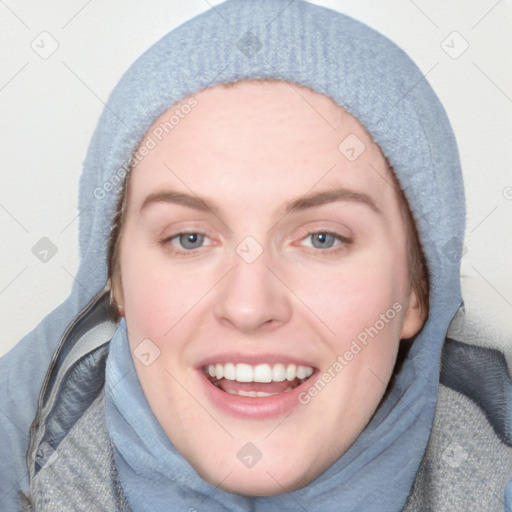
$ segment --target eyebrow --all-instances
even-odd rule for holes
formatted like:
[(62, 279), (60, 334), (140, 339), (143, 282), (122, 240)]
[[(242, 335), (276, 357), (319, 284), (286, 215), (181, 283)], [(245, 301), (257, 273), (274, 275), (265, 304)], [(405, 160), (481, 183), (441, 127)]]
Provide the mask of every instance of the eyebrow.
[(298, 211), (338, 201), (345, 201), (363, 204), (371, 208), (376, 213), (382, 216), (382, 213), (373, 199), (368, 194), (354, 191), (342, 188), (335, 188), (333, 189), (311, 194), (297, 198), (288, 203), (285, 209), (285, 214), (294, 211)]
[[(342, 188), (335, 188), (333, 189), (309, 194), (292, 200), (286, 203), (284, 210), (285, 215), (292, 212), (300, 211), (330, 203), (340, 201), (352, 202), (366, 205), (376, 213), (382, 216), (382, 212), (378, 207), (373, 199), (367, 194)], [(222, 211), (213, 202), (208, 199), (182, 192), (167, 190), (152, 193), (146, 197), (141, 206), (140, 211), (142, 211), (151, 205), (157, 203), (164, 203), (175, 204), (191, 208), (199, 211), (210, 212), (220, 216)]]
[(167, 203), (185, 206), (199, 211), (212, 212), (216, 214), (220, 214), (220, 209), (213, 204), (210, 200), (178, 191), (163, 190), (152, 193), (146, 197), (139, 210), (142, 211), (151, 205), (157, 203)]

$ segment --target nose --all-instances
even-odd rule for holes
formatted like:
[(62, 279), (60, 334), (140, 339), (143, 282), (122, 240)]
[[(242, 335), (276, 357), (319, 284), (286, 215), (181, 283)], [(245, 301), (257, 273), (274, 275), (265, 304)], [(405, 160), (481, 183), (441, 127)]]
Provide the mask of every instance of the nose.
[(249, 263), (236, 254), (233, 268), (218, 285), (214, 313), (218, 321), (239, 331), (248, 334), (267, 329), (272, 329), (287, 322), (292, 315), (292, 307), (290, 293), (286, 287), (269, 267), (265, 252), (254, 261)]

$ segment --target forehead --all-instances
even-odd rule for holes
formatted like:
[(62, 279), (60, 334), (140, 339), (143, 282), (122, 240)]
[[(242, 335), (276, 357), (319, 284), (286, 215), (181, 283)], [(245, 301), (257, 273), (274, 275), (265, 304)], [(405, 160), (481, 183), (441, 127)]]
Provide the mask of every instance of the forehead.
[[(358, 120), (341, 108), (330, 98), (298, 85), (276, 81), (247, 81), (227, 86), (215, 86), (199, 92), (168, 109), (151, 126), (139, 148), (151, 148), (133, 169), (130, 184), (132, 199), (140, 204), (148, 194), (160, 189), (169, 188), (206, 197), (219, 198), (244, 207), (251, 200), (262, 208), (273, 202), (278, 203), (313, 190), (339, 186), (374, 196), (378, 204), (393, 200), (394, 190), (386, 162), (380, 150)], [(195, 106), (185, 108), (186, 104)]]

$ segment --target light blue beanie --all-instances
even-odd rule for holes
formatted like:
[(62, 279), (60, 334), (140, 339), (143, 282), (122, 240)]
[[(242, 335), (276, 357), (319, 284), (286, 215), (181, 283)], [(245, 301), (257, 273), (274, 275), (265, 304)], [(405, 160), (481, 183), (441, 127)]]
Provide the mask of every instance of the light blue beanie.
[[(188, 95), (215, 84), (253, 78), (275, 78), (297, 83), (328, 96), (360, 120), (390, 161), (413, 211), (431, 274), (432, 306), (437, 307), (437, 291), (452, 290), (458, 304), (458, 263), (464, 231), (465, 205), (459, 158), (455, 139), (444, 109), (421, 71), (399, 47), (369, 27), (337, 12), (299, 0), (236, 0), (226, 2), (185, 23), (168, 34), (146, 51), (126, 72), (108, 100), (90, 145), (80, 182), (80, 267), (77, 278), (93, 294), (106, 284), (106, 250), (118, 183), (126, 174), (133, 151), (153, 121), (165, 110)], [(441, 309), (452, 315), (453, 309), (439, 305)]]
[[(288, 494), (269, 497), (248, 498), (227, 493), (208, 485), (171, 445), (149, 408), (134, 372), (127, 341), (125, 320), (121, 321), (112, 341), (107, 366), (107, 424), (112, 437), (120, 479), (132, 510), (284, 511), (298, 510), (395, 512), (402, 509), (427, 444), (436, 404), (441, 349), (450, 322), (461, 303), (459, 271), (465, 220), (464, 191), (456, 143), (445, 111), (420, 70), (400, 48), (365, 25), (339, 13), (299, 0), (229, 0), (180, 26), (158, 41), (129, 68), (111, 95), (93, 137), (80, 181), (80, 265), (70, 297), (32, 333), (47, 347), (55, 346), (62, 332), (89, 300), (105, 286), (107, 278), (107, 246), (119, 183), (126, 174), (133, 151), (155, 119), (175, 103), (200, 90), (216, 84), (254, 78), (273, 78), (297, 83), (328, 96), (358, 119), (383, 150), (394, 170), (412, 209), (428, 265), (430, 280), (430, 311), (427, 323), (417, 337), (388, 394), (364, 432), (337, 462), (308, 486)], [(46, 372), (47, 362), (42, 357), (39, 372)]]

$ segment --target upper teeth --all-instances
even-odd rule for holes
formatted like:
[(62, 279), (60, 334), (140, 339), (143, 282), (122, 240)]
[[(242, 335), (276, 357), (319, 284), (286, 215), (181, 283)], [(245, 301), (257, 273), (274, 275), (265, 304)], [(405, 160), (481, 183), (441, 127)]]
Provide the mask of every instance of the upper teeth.
[(272, 381), (280, 382), (285, 380), (292, 381), (296, 378), (300, 379), (304, 379), (310, 376), (314, 371), (312, 367), (292, 364), (285, 365), (280, 363), (272, 365), (266, 364), (261, 364), (254, 366), (242, 363), (234, 364), (230, 362), (225, 364), (209, 364), (207, 369), (209, 374), (212, 378), (220, 379), (235, 380), (239, 382), (255, 382), (268, 383)]

